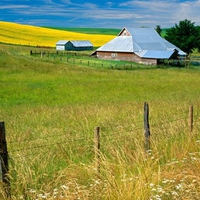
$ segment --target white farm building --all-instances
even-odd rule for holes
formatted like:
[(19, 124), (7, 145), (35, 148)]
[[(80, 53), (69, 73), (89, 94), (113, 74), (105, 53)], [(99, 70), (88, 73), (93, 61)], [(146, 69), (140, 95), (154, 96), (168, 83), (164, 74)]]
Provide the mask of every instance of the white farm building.
[(87, 40), (61, 40), (56, 43), (56, 50), (61, 51), (67, 50), (70, 51), (75, 51), (88, 50), (92, 50), (93, 48), (93, 46), (91, 42)]

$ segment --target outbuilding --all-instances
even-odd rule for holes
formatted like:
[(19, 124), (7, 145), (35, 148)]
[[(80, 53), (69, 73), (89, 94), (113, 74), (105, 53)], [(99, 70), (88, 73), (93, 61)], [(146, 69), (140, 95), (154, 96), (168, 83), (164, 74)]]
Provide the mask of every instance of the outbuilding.
[(100, 59), (123, 60), (130, 61), (141, 63), (148, 64), (158, 64), (160, 61), (172, 59), (178, 59), (179, 56), (186, 56), (187, 54), (177, 47), (163, 38), (152, 28), (123, 28), (120, 32), (117, 37), (107, 43), (96, 50), (92, 55), (96, 55)]
[(56, 50), (61, 51), (59, 50), (63, 51), (65, 50), (72, 51), (77, 51), (88, 50), (92, 50), (93, 48), (93, 46), (91, 42), (87, 40), (61, 40), (56, 43)]

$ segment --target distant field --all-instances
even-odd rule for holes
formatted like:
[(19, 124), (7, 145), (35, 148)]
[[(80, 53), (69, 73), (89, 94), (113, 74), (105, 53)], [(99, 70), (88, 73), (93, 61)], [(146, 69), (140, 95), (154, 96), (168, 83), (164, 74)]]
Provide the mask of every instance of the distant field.
[[(120, 29), (105, 28), (76, 28), (54, 27), (39, 27), (35, 26), (18, 24), (14, 23), (0, 21), (0, 43), (4, 43), (22, 45), (34, 46), (51, 47), (55, 47), (55, 43), (59, 40), (90, 40), (95, 47), (101, 46), (109, 41), (119, 34)], [(166, 33), (166, 28), (162, 30), (161, 34), (163, 38)]]
[[(81, 33), (76, 30), (77, 29), (67, 31), (65, 30), (61, 30), (46, 28), (39, 27), (27, 25), (23, 25), (14, 23), (0, 21), (0, 42), (3, 43), (34, 46), (42, 46), (55, 47), (55, 43), (59, 40), (90, 40), (95, 47), (100, 46), (111, 40), (111, 39), (115, 37), (115, 35), (110, 35), (101, 33), (97, 34), (91, 34)], [(104, 32), (106, 31), (101, 31)]]
[(118, 35), (121, 30), (121, 29), (104, 28), (71, 28), (55, 27), (45, 27), (43, 28), (47, 28), (59, 30), (70, 31), (79, 33), (90, 34), (95, 34), (100, 35), (98, 34), (109, 35)]

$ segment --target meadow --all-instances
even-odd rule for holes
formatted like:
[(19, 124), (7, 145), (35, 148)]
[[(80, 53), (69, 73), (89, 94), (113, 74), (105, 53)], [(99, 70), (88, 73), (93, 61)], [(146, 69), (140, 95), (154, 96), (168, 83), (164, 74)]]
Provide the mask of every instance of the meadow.
[(121, 29), (107, 28), (73, 28), (67, 27), (69, 28), (61, 27), (47, 27), (49, 26), (43, 28), (48, 28), (52, 29), (61, 30), (69, 31), (79, 33), (91, 34), (95, 35), (93, 34), (102, 35), (110, 35), (114, 36), (113, 35), (117, 36), (120, 33)]
[[(183, 68), (171, 67), (160, 68), (156, 67), (151, 68), (141, 65), (132, 70), (122, 70), (68, 63), (63, 60), (52, 60), (39, 57), (30, 56), (30, 51), (34, 47), (0, 44), (0, 80), (1, 84), (0, 95), (0, 120), (5, 122), (9, 159), (9, 175), (11, 187), (11, 200), (40, 200), (45, 199), (68, 200), (92, 200), (96, 199), (103, 200), (171, 200), (175, 199), (182, 200), (197, 200), (200, 195), (200, 187), (199, 172), (200, 156), (199, 152), (200, 146), (200, 104), (199, 97), (200, 71), (198, 67)], [(146, 152), (144, 148), (143, 110), (144, 102), (149, 102), (150, 111), (151, 150)], [(94, 128), (100, 126), (100, 172), (95, 168), (94, 143)], [(194, 129), (190, 133), (188, 127), (188, 109), (190, 105), (194, 105)], [(1, 191), (1, 199), (7, 199), (2, 186)]]

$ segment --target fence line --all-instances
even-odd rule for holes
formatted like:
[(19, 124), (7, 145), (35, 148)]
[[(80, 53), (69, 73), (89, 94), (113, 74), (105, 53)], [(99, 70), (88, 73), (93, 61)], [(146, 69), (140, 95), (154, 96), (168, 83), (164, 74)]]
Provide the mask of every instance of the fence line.
[(78, 56), (76, 55), (83, 56), (87, 56), (88, 54), (81, 52), (65, 51), (48, 50), (38, 50), (40, 51), (34, 50), (30, 50), (30, 55), (40, 55), (42, 57), (46, 55), (48, 56), (51, 55), (56, 55), (65, 56), (63, 55), (67, 56), (65, 55)]
[[(32, 156), (36, 155), (37, 156), (41, 154), (37, 152), (39, 151), (37, 150), (45, 149), (47, 147), (51, 147), (55, 146), (56, 148), (56, 146), (60, 148), (62, 144), (66, 144), (69, 142), (59, 142), (61, 143), (57, 143), (46, 145), (42, 145), (31, 148), (27, 148), (17, 150), (19, 151), (14, 151), (14, 153), (18, 152), (22, 152), (23, 150), (23, 158), (31, 158), (32, 160)], [(8, 158), (11, 159), (21, 157), (21, 154), (13, 154)], [(41, 151), (42, 155), (48, 155), (50, 151), (49, 148), (45, 151)], [(93, 145), (87, 145), (89, 144), (85, 145), (84, 143), (84, 146), (87, 146), (88, 149), (93, 147)], [(78, 146), (82, 146), (82, 144), (76, 144), (76, 149)], [(13, 151), (12, 151), (8, 153), (13, 153)], [(25, 151), (26, 150), (28, 151)], [(36, 151), (33, 151), (34, 150)]]
[[(82, 52), (64, 51), (55, 51), (45, 50), (41, 51), (31, 50), (30, 53), (30, 55), (40, 55), (40, 57), (45, 57), (45, 55), (49, 58), (53, 56), (53, 60), (54, 60), (58, 57), (60, 61), (63, 60), (63, 57), (66, 58), (67, 63), (75, 64), (84, 64), (83, 60), (80, 58), (74, 58), (77, 56), (91, 56), (87, 54)], [(86, 60), (85, 61), (85, 65), (90, 66), (96, 66), (104, 67), (106, 66), (112, 69), (122, 69), (122, 68), (127, 70), (129, 69), (133, 69), (138, 68), (137, 63), (135, 64), (137, 65), (129, 64), (118, 64), (120, 65), (114, 64), (116, 65), (109, 64), (105, 64), (93, 61), (94, 62)], [(175, 65), (179, 66), (184, 65), (185, 67), (189, 67), (190, 65), (199, 66), (200, 66), (200, 62), (199, 57), (192, 56), (190, 59), (184, 60), (174, 60), (166, 61), (168, 62), (164, 64), (167, 66), (168, 65)], [(154, 67), (150, 65), (151, 69), (152, 68)], [(73, 56), (73, 58), (72, 58), (68, 56)], [(71, 58), (73, 60), (70, 62)], [(145, 66), (148, 68), (149, 68), (149, 66)]]
[[(32, 142), (38, 140), (50, 138), (55, 138), (63, 136), (67, 136), (66, 133), (60, 133), (62, 134), (52, 135), (48, 135), (48, 136), (30, 139), (21, 140), (17, 141), (9, 141), (9, 143), (19, 143)], [(185, 117), (177, 118), (172, 120), (166, 121), (161, 122), (163, 123), (152, 123), (151, 125), (154, 127), (155, 127), (165, 124), (174, 122), (182, 120), (187, 120), (188, 118), (186, 115)], [(139, 127), (135, 127), (130, 129), (129, 131), (139, 130), (143, 128), (143, 126)], [(196, 114), (195, 116), (193, 112), (193, 118), (198, 117), (200, 117), (200, 114)], [(144, 121), (135, 121), (134, 124), (142, 123)], [(85, 137), (82, 137), (78, 138), (78, 140), (81, 139), (85, 140)], [(73, 140), (69, 140), (70, 143)], [(88, 132), (92, 130), (87, 130)], [(121, 125), (119, 124), (119, 126), (123, 126)], [(151, 123), (151, 119), (150, 122)], [(110, 126), (112, 126), (111, 124)]]
[(44, 148), (50, 146), (61, 144), (64, 144), (72, 142), (82, 141), (86, 138), (79, 138), (81, 139), (77, 139), (73, 140), (75, 139), (59, 142), (53, 143), (41, 145), (29, 148), (23, 148), (10, 151), (11, 152), (21, 151), (28, 150), (37, 149)]
[[(50, 135), (49, 137), (49, 135), (44, 137), (34, 138), (30, 140), (31, 139), (27, 139), (19, 141), (9, 141), (9, 143), (20, 143), (18, 142), (22, 143), (25, 142), (23, 143), (28, 142), (32, 142), (37, 140), (41, 140), (42, 139), (43, 140), (49, 138), (57, 138), (63, 136), (67, 136), (66, 133), (61, 133), (63, 134), (54, 135)], [(79, 138), (75, 138), (79, 140), (80, 139), (84, 139), (84, 137), (79, 137), (81, 138), (77, 137)]]
[[(63, 133), (63, 134), (47, 136), (45, 137), (35, 138), (31, 140), (25, 139), (27, 140), (17, 141), (11, 141), (8, 143), (19, 143), (34, 142), (38, 140), (43, 140), (49, 138), (59, 137), (66, 136), (66, 133)], [(83, 140), (88, 141), (88, 138), (83, 137), (79, 137), (75, 139), (71, 139), (63, 141), (64, 142), (51, 143), (47, 145), (45, 145), (33, 147), (34, 149), (38, 148), (44, 148), (44, 147), (58, 144), (74, 142), (85, 141)], [(187, 117), (181, 117), (183, 118), (179, 118), (168, 121), (165, 121), (161, 123), (155, 124), (151, 124), (152, 128), (159, 127), (164, 124), (170, 123), (182, 120), (186, 120), (189, 118)], [(113, 135), (103, 135), (100, 137), (105, 138), (110, 138), (114, 136), (116, 138), (114, 139), (124, 137), (125, 134), (127, 135), (125, 136), (130, 136), (131, 133), (127, 133), (123, 133), (123, 135), (117, 135), (119, 136)], [(200, 117), (200, 115), (193, 115), (193, 118), (190, 113), (190, 123), (188, 124), (190, 131), (191, 132), (192, 132), (193, 126), (194, 117)], [(19, 149), (15, 149), (8, 152), (14, 152), (26, 150), (31, 150), (31, 148), (21, 148)], [(143, 128), (143, 126), (139, 127), (135, 127), (127, 131), (131, 131), (142, 130)], [(141, 122), (143, 121), (139, 121), (137, 122)], [(90, 131), (89, 129), (88, 131)], [(90, 139), (92, 139), (91, 137)]]

